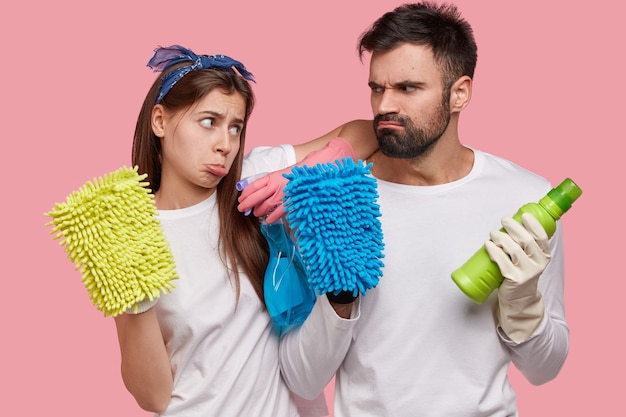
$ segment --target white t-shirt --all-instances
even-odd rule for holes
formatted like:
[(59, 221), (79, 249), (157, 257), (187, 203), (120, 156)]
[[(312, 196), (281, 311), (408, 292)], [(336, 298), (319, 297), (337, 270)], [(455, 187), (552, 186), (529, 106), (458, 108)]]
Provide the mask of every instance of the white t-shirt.
[(495, 309), (498, 303), (495, 291), (483, 305), (476, 304), (463, 294), (451, 278), (451, 273), (465, 262), (488, 239), (490, 231), (501, 227), (500, 218), (513, 215), (524, 203), (539, 201), (552, 187), (546, 180), (504, 159), (475, 150), (475, 163), (470, 173), (460, 180), (436, 186), (411, 186), (381, 181), (377, 181), (384, 243), (383, 274), (377, 287), (368, 291), (351, 320), (343, 320), (333, 314), (330, 304), (321, 296), (304, 326), (283, 336), (280, 348), (281, 360), (292, 373), (286, 373), (285, 378), (294, 391), (304, 396), (315, 395), (338, 368), (335, 384), (335, 417), (424, 416), (468, 417), (508, 417), (517, 415), (516, 395), (506, 376), (511, 362), (534, 384), (546, 383), (557, 375), (566, 358), (568, 349), (568, 330), (564, 315), (563, 291), (564, 279), (561, 223), (551, 241), (552, 259), (539, 281), (539, 289), (543, 295), (546, 313), (540, 327), (529, 341), (517, 345), (509, 341), (499, 332)]
[[(178, 210), (160, 210), (158, 216), (174, 256), (179, 277), (172, 292), (162, 297), (155, 306), (174, 374), (174, 384), (171, 402), (162, 416), (208, 416), (298, 417), (296, 406), (280, 374), (278, 359), (278, 340), (270, 318), (246, 276), (241, 274), (241, 293), (237, 304), (234, 285), (229, 278), (218, 254), (218, 240), (219, 228), (215, 193), (210, 198), (196, 205)], [(244, 164), (244, 176), (281, 169), (295, 163), (295, 154), (291, 145), (273, 148), (259, 148), (250, 153)]]

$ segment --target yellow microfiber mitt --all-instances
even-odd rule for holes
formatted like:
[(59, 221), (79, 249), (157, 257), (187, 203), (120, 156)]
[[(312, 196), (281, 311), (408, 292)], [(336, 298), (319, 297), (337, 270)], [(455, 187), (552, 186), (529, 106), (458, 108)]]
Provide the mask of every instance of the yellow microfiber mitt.
[(137, 313), (137, 303), (146, 299), (153, 300), (174, 287), (173, 280), (178, 278), (172, 253), (157, 218), (153, 195), (146, 182), (142, 182), (148, 175), (138, 175), (138, 168), (123, 167), (102, 177), (87, 182), (78, 190), (71, 193), (65, 203), (56, 203), (54, 208), (45, 215), (53, 218), (45, 226), (54, 226), (51, 232), (55, 239), (62, 238), (61, 242), (69, 258), (81, 272), (83, 282), (95, 307), (109, 317), (114, 317), (133, 307)]

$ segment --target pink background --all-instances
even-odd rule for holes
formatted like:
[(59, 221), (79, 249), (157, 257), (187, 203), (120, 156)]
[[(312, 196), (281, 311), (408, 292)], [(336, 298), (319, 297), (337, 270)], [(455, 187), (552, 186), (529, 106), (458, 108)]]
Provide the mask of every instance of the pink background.
[[(0, 15), (2, 124), (4, 143), (0, 166), (3, 241), (2, 262), (4, 283), (1, 303), (2, 415), (145, 416), (125, 389), (119, 375), (119, 355), (113, 320), (102, 317), (91, 305), (79, 275), (48, 231), (43, 214), (88, 180), (130, 163), (130, 149), (136, 116), (145, 92), (155, 76), (145, 65), (157, 45), (182, 44), (200, 53), (224, 53), (242, 60), (256, 76), (258, 104), (249, 126), (249, 145), (297, 143), (322, 134), (348, 119), (370, 117), (367, 66), (359, 62), (355, 50), (357, 36), (377, 17), (402, 2), (321, 0), (306, 3), (283, 1), (126, 1), (90, 2), (61, 0), (52, 2), (11, 2)], [(468, 145), (509, 158), (557, 183), (569, 176), (582, 186), (584, 194), (564, 218), (567, 278), (566, 292), (567, 316), (571, 330), (571, 353), (558, 379), (535, 388), (511, 370), (522, 416), (616, 415), (623, 404), (625, 362), (621, 340), (624, 329), (621, 318), (624, 294), (623, 260), (622, 181), (617, 182), (618, 166), (623, 166), (624, 118), (623, 54), (626, 35), (619, 1), (591, 3), (566, 1), (495, 2), (462, 0), (456, 2), (474, 27), (480, 50), (472, 103), (461, 118), (461, 139)]]

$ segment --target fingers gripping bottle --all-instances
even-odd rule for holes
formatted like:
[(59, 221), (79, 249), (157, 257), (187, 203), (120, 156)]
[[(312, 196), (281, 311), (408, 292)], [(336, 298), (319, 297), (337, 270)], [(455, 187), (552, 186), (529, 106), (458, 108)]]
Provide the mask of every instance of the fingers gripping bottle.
[[(499, 287), (504, 279), (496, 263), (491, 260), (486, 250), (483, 246), (458, 269), (452, 273), (452, 279), (467, 296), (477, 303), (483, 303), (494, 290)], [(521, 217), (523, 213), (530, 213), (540, 222), (549, 237), (553, 235), (556, 230), (556, 221), (560, 219), (562, 215), (570, 209), (573, 202), (582, 194), (582, 190), (570, 179), (566, 178), (561, 184), (554, 188), (536, 203), (528, 203), (522, 206), (512, 218), (521, 223)]]

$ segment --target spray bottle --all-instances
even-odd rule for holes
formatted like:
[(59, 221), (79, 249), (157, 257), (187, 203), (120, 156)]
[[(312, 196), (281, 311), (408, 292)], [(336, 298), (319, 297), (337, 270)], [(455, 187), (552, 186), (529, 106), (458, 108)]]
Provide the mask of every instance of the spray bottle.
[[(483, 303), (494, 290), (499, 287), (504, 279), (496, 263), (491, 260), (486, 250), (483, 246), (458, 269), (452, 273), (452, 279), (467, 296), (477, 303)], [(528, 203), (519, 208), (513, 219), (521, 223), (521, 217), (523, 213), (530, 213), (540, 222), (549, 237), (553, 235), (556, 230), (556, 221), (560, 219), (562, 215), (570, 209), (573, 202), (581, 195), (582, 191), (570, 178), (566, 178), (561, 184), (554, 188), (536, 203)]]
[[(280, 335), (299, 325), (308, 317), (315, 303), (317, 296), (309, 284), (307, 274), (298, 249), (290, 235), (290, 230), (282, 219), (270, 224), (261, 218), (261, 232), (268, 242), (270, 253), (269, 259), (264, 278), (264, 298), (267, 309), (273, 320), (275, 328)], [(237, 190), (241, 191), (249, 184), (267, 173), (261, 173), (241, 180), (236, 185)], [(249, 215), (251, 210), (243, 214)]]

